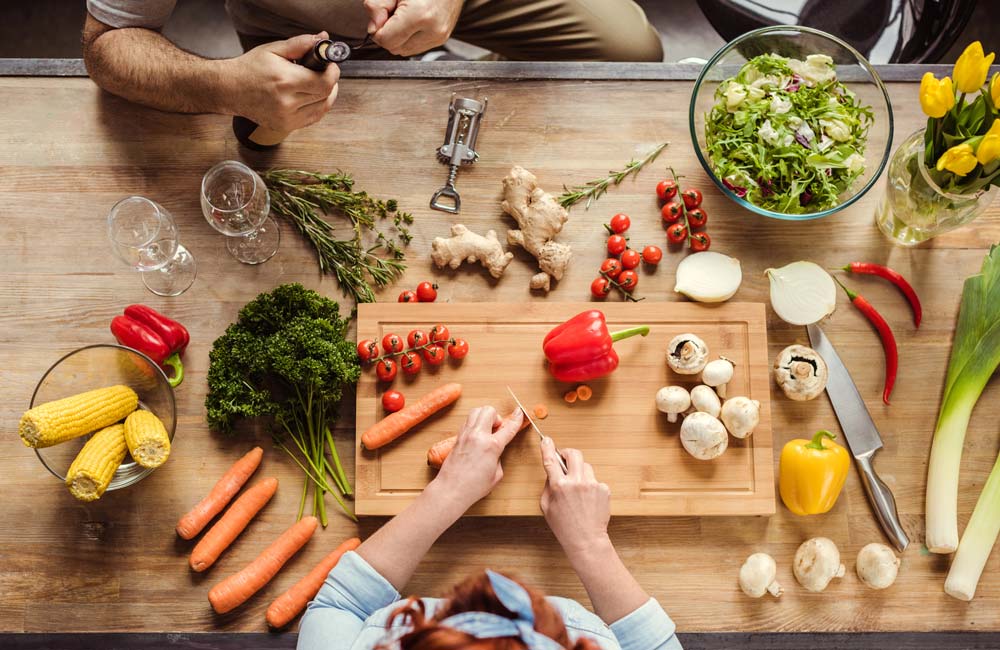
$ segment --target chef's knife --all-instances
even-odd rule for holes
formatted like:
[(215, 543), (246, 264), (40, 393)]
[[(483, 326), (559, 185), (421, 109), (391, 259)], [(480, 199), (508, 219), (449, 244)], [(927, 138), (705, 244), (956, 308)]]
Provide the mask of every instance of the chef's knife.
[[(545, 437), (546, 437), (537, 426), (511, 388), (507, 385), (507, 389), (517, 406), (522, 412), (529, 423), (539, 436), (541, 441), (544, 441)], [(568, 469), (565, 461), (557, 448), (557, 457), (563, 472), (568, 474)]]
[(872, 463), (875, 452), (883, 447), (881, 437), (861, 396), (846, 367), (821, 328), (814, 323), (807, 327), (811, 345), (824, 360), (829, 368), (829, 376), (826, 390), (860, 473), (865, 490), (879, 523), (886, 535), (899, 551), (904, 551), (909, 541), (900, 523), (895, 501), (891, 491), (877, 475)]

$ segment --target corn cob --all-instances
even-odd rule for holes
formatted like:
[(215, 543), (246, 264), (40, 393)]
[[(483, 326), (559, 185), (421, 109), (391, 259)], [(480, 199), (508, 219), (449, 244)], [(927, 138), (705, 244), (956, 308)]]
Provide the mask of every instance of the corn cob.
[(69, 468), (66, 478), (66, 484), (73, 496), (82, 501), (95, 501), (103, 495), (116, 471), (125, 456), (126, 446), (123, 424), (113, 424), (95, 433), (85, 444)]
[(130, 414), (125, 421), (125, 440), (130, 453), (134, 461), (143, 467), (150, 468), (155, 468), (163, 464), (168, 458), (170, 451), (170, 441), (164, 425), (160, 419), (150, 411), (138, 410)]
[(98, 430), (120, 421), (137, 408), (139, 396), (130, 388), (122, 384), (86, 392), (37, 406), (25, 412), (19, 423), (19, 435), (26, 446), (36, 448), (48, 447)]

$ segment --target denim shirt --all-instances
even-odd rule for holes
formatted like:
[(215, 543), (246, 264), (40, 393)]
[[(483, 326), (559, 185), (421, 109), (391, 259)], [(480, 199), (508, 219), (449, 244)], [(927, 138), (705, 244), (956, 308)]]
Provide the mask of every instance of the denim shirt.
[[(398, 619), (388, 632), (386, 626), (391, 615), (401, 604), (401, 596), (389, 582), (356, 553), (348, 552), (330, 573), (316, 597), (309, 605), (300, 625), (297, 650), (370, 650), (382, 643), (394, 640), (408, 630)], [(681, 646), (675, 635), (675, 625), (658, 603), (652, 598), (633, 612), (609, 626), (577, 602), (564, 598), (548, 597), (549, 602), (562, 614), (570, 639), (575, 642), (580, 637), (592, 639), (604, 650), (681, 650)], [(443, 603), (442, 599), (424, 597), (423, 602), (429, 616)]]

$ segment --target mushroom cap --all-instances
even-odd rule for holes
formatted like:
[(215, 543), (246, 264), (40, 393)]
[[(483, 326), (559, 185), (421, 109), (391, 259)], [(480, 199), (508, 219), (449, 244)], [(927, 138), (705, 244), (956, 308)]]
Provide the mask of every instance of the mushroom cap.
[(681, 413), (687, 410), (691, 404), (691, 397), (689, 393), (684, 387), (676, 386), (667, 386), (658, 390), (655, 397), (656, 406), (659, 411), (665, 413)]
[[(754, 553), (747, 558), (741, 567), (739, 573), (739, 585), (742, 591), (747, 595), (754, 598), (759, 598), (769, 591), (769, 587), (775, 582), (777, 569), (775, 560), (767, 553)], [(775, 587), (776, 595), (780, 595), (781, 591), (780, 585)]]
[(860, 580), (869, 587), (875, 589), (884, 589), (892, 585), (896, 579), (901, 561), (889, 547), (880, 543), (869, 543), (859, 551), (856, 562), (856, 570)]
[(727, 429), (733, 436), (742, 439), (748, 437), (759, 424), (760, 416), (760, 402), (744, 396), (738, 396), (727, 399), (722, 405), (720, 418)]
[(804, 401), (812, 399), (822, 393), (826, 386), (828, 377), (828, 370), (827, 365), (821, 356), (813, 349), (802, 345), (790, 345), (780, 352), (774, 364), (775, 380), (788, 398), (798, 401)]
[(846, 568), (840, 561), (840, 553), (833, 541), (824, 537), (816, 537), (803, 542), (796, 551), (793, 564), (793, 572), (796, 579), (805, 589), (814, 592), (820, 592), (824, 590), (833, 578), (843, 577)]
[(728, 444), (728, 435), (721, 421), (707, 413), (695, 412), (685, 417), (680, 430), (680, 438), (682, 445), (686, 451), (699, 460), (710, 460), (718, 457), (726, 451)]
[(678, 374), (691, 375), (701, 372), (707, 363), (708, 355), (708, 348), (702, 339), (692, 333), (685, 333), (674, 337), (667, 346), (666, 359), (669, 366)]
[(707, 413), (715, 418), (719, 417), (721, 410), (721, 401), (714, 389), (705, 385), (698, 385), (691, 390), (691, 403), (694, 407), (696, 411)]
[(702, 372), (702, 382), (707, 385), (713, 387), (719, 386), (727, 383), (732, 380), (734, 372), (734, 364), (730, 360), (723, 357), (712, 361), (708, 362)]

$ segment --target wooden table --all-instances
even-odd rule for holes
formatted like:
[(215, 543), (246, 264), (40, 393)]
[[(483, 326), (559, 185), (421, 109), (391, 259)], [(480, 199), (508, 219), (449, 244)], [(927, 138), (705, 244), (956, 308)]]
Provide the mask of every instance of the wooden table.
[[(0, 471), (4, 488), (0, 534), (0, 632), (263, 632), (266, 604), (345, 536), (370, 534), (383, 520), (367, 518), (358, 526), (337, 515), (272, 584), (233, 615), (213, 616), (205, 597), (210, 584), (246, 563), (293, 520), (301, 473), (269, 445), (266, 430), (226, 439), (206, 430), (203, 406), (208, 349), (246, 301), (281, 282), (300, 281), (340, 300), (335, 281), (319, 277), (309, 248), (286, 226), (279, 255), (260, 267), (243, 266), (226, 253), (223, 238), (208, 226), (199, 210), (198, 187), (203, 172), (220, 159), (241, 158), (254, 165), (351, 171), (360, 186), (379, 196), (394, 196), (417, 217), (406, 276), (380, 296), (384, 300), (428, 277), (440, 283), (440, 301), (584, 300), (603, 251), (601, 223), (618, 210), (631, 214), (637, 240), (664, 243), (652, 189), (667, 163), (704, 191), (714, 249), (741, 257), (746, 277), (738, 301), (767, 301), (763, 269), (806, 257), (830, 268), (857, 259), (888, 263), (908, 276), (923, 297), (925, 319), (914, 333), (907, 306), (892, 287), (878, 280), (852, 282), (888, 315), (898, 334), (902, 363), (892, 408), (880, 403), (883, 366), (878, 339), (862, 316), (843, 300), (825, 327), (851, 370), (885, 439), (878, 470), (894, 492), (911, 539), (896, 586), (884, 593), (864, 589), (852, 572), (821, 594), (808, 594), (795, 584), (789, 564), (799, 542), (818, 534), (837, 542), (850, 569), (861, 545), (883, 540), (854, 471), (835, 510), (823, 517), (797, 518), (781, 507), (772, 518), (615, 518), (610, 531), (625, 562), (685, 632), (807, 632), (1000, 630), (1000, 554), (990, 559), (974, 603), (960, 603), (941, 591), (949, 560), (922, 550), (926, 462), (963, 279), (977, 270), (990, 243), (1000, 240), (1000, 203), (974, 224), (912, 250), (891, 246), (871, 224), (881, 184), (856, 205), (832, 218), (799, 224), (768, 220), (745, 213), (716, 192), (693, 157), (686, 119), (691, 81), (609, 79), (627, 75), (605, 65), (599, 80), (497, 79), (504, 67), (470, 78), (345, 79), (337, 111), (315, 127), (296, 134), (272, 157), (244, 155), (224, 117), (171, 115), (139, 107), (102, 93), (86, 78), (0, 78), (0, 274), (0, 352), (2, 372)], [(112, 341), (106, 323), (126, 304), (142, 301), (187, 322), (194, 339), (186, 356), (187, 379), (178, 392), (179, 424), (172, 460), (139, 485), (92, 504), (76, 503), (13, 433), (37, 379), (59, 356), (82, 345)], [(500, 179), (513, 162), (528, 167), (551, 191), (601, 175), (659, 141), (672, 142), (654, 167), (612, 191), (588, 211), (577, 206), (563, 236), (576, 250), (568, 275), (546, 298), (527, 291), (535, 263), (520, 252), (498, 284), (474, 267), (452, 273), (435, 271), (428, 260), (429, 241), (447, 231), (451, 217), (427, 209), (428, 196), (443, 182), (446, 170), (435, 160), (451, 92), (490, 96), (490, 106), (479, 142), (483, 160), (458, 176), (463, 199), (461, 221), (478, 232), (510, 225), (499, 209)], [(482, 566), (513, 570), (549, 593), (587, 599), (541, 517), (461, 520), (436, 544), (406, 591), (433, 595)], [(210, 487), (223, 468), (257, 442), (267, 448), (262, 474), (278, 476), (283, 484), (275, 499), (208, 576), (194, 575), (185, 566), (189, 545), (172, 532), (177, 517)], [(111, 256), (103, 221), (113, 202), (132, 193), (158, 200), (176, 216), (183, 242), (199, 260), (198, 280), (179, 298), (159, 299)], [(958, 508), (964, 525), (996, 454), (1000, 403), (989, 387), (969, 427)], [(774, 444), (837, 424), (826, 398), (795, 404), (774, 391)], [(738, 567), (753, 550), (774, 555), (787, 593), (778, 601), (746, 599), (735, 586)], [(922, 125), (914, 83), (892, 83), (897, 141)], [(648, 301), (673, 301), (673, 270), (681, 255), (669, 252), (657, 275), (644, 278), (641, 290)], [(786, 325), (769, 312), (770, 353), (807, 339), (803, 329)], [(347, 400), (335, 435), (349, 475), (353, 474), (351, 399)], [(620, 430), (608, 435), (626, 435), (629, 418), (623, 413)]]

